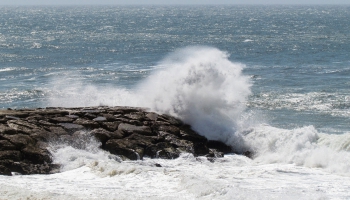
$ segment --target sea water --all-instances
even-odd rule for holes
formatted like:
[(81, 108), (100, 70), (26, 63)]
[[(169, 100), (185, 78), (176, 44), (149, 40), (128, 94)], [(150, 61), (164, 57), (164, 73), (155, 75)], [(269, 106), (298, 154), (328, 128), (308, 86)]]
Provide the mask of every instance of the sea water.
[(203, 158), (185, 154), (174, 160), (146, 159), (138, 161), (121, 161), (112, 155), (97, 148), (100, 144), (92, 138), (84, 138), (85, 148), (76, 149), (68, 144), (51, 144), (50, 148), (55, 162), (62, 165), (61, 173), (50, 175), (30, 175), (0, 176), (0, 199), (165, 199), (349, 199), (350, 179), (350, 35), (349, 6), (95, 6), (0, 7), (0, 108), (31, 108), (53, 106), (75, 107), (104, 105), (111, 106), (141, 106), (160, 113), (171, 114), (190, 124), (196, 131), (210, 139), (220, 140), (234, 147), (236, 151), (254, 151), (253, 159), (238, 155), (227, 155), (213, 163)]

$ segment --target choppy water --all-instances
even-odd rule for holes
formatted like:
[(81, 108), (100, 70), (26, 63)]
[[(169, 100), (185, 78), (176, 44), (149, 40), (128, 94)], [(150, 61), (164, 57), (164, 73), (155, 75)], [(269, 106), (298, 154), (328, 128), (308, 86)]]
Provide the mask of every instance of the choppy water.
[[(350, 113), (350, 21), (349, 6), (151, 6), (131, 6), (127, 7), (0, 7), (0, 108), (27, 108), (54, 106), (124, 105), (149, 107), (156, 111), (172, 114), (191, 124), (194, 129), (211, 139), (220, 139), (240, 149), (251, 149), (257, 153), (254, 161), (234, 155), (214, 164), (185, 156), (175, 161), (149, 160), (127, 163), (118, 163), (100, 155), (106, 153), (89, 149), (79, 150), (64, 146), (58, 151), (53, 152), (56, 162), (64, 164), (63, 173), (49, 176), (1, 177), (2, 193), (8, 197), (27, 197), (25, 192), (10, 190), (17, 184), (36, 197), (57, 194), (57, 198), (71, 197), (78, 198), (82, 195), (87, 195), (91, 198), (121, 199), (130, 197), (175, 198), (180, 194), (189, 199), (231, 199), (239, 194), (240, 199), (321, 199), (348, 199), (350, 167), (350, 137), (349, 133)], [(30, 187), (31, 181), (43, 183), (39, 190)], [(81, 190), (69, 190), (70, 182), (76, 184)], [(153, 167), (155, 161), (165, 166), (159, 169)], [(60, 184), (59, 190), (50, 186)], [(81, 155), (74, 159), (72, 155)]]

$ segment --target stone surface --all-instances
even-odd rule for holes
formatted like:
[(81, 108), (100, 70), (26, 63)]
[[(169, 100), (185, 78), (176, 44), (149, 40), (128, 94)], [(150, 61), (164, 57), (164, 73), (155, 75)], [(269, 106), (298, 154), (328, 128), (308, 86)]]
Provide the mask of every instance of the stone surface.
[(233, 153), (230, 147), (219, 141), (209, 141), (204, 137), (192, 130), (190, 126), (185, 124), (180, 120), (168, 115), (161, 114), (150, 112), (143, 108), (125, 107), (86, 107), (84, 108), (46, 108), (14, 110), (10, 109), (6, 110), (0, 110), (0, 174), (5, 175), (9, 175), (13, 172), (24, 174), (41, 174), (54, 173), (59, 171), (59, 165), (53, 163), (50, 152), (48, 149), (51, 143), (64, 143), (75, 148), (86, 148), (86, 138), (97, 140), (99, 147), (123, 159), (137, 160), (146, 157), (154, 158), (175, 159), (182, 153), (191, 153), (195, 156), (207, 156), (210, 161), (214, 162), (216, 158), (223, 157), (225, 153)]

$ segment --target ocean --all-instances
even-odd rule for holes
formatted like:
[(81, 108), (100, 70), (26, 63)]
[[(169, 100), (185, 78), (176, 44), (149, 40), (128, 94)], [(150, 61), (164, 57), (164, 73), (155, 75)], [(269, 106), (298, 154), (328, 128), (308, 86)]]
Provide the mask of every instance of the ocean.
[[(53, 161), (62, 165), (61, 173), (49, 175), (28, 175), (0, 176), (0, 199), (219, 199), (350, 199), (350, 6), (242, 6), (216, 6), (4, 6), (0, 7), (0, 109), (13, 109), (45, 107), (126, 106), (144, 107), (156, 112), (170, 114), (191, 125), (194, 130), (210, 139), (220, 140), (232, 146), (238, 151), (254, 151), (253, 159), (238, 155), (227, 155), (213, 163), (203, 158), (185, 154), (174, 160), (150, 159), (118, 162), (110, 158), (109, 154), (97, 148), (98, 144), (94, 139), (86, 141), (86, 149), (76, 149), (66, 144), (52, 144)], [(163, 167), (154, 167), (156, 162)]]

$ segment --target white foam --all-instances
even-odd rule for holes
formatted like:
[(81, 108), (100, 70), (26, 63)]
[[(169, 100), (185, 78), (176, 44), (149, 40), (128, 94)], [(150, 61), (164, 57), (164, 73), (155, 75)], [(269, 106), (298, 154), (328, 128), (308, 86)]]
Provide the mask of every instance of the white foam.
[[(24, 199), (28, 198), (47, 199), (62, 199), (66, 198), (79, 199), (173, 199), (215, 199), (332, 199), (345, 199), (349, 198), (348, 190), (350, 186), (350, 178), (326, 173), (320, 170), (301, 167), (289, 164), (257, 164), (244, 156), (229, 155), (215, 163), (211, 163), (202, 157), (196, 158), (190, 155), (186, 154), (175, 160), (153, 159), (145, 159), (144, 161), (122, 162), (101, 161), (94, 165), (86, 165), (77, 169), (50, 175), (15, 176), (11, 177), (0, 176), (1, 185), (0, 192), (1, 197), (5, 199)], [(159, 164), (163, 167), (156, 167), (155, 163)]]
[(288, 163), (313, 168), (321, 168), (327, 171), (341, 174), (350, 175), (350, 154), (349, 150), (350, 134), (334, 135), (320, 133), (312, 126), (298, 128), (291, 130), (275, 128), (267, 125), (262, 125), (257, 127), (251, 132), (244, 137), (245, 140), (255, 152), (255, 161), (259, 163)]
[(246, 99), (250, 93), (250, 84), (247, 76), (242, 75), (243, 64), (233, 63), (228, 60), (228, 54), (217, 49), (206, 47), (188, 47), (190, 48), (181, 49), (173, 53), (160, 63), (165, 67), (153, 74), (145, 81), (140, 84), (139, 92), (144, 98), (144, 103), (149, 107), (156, 111), (163, 113), (167, 113), (178, 117), (187, 123), (191, 124), (194, 129), (209, 139), (221, 140), (227, 142), (235, 143), (237, 147), (243, 143), (239, 135), (235, 134), (238, 127), (238, 123), (242, 113), (245, 108)]

